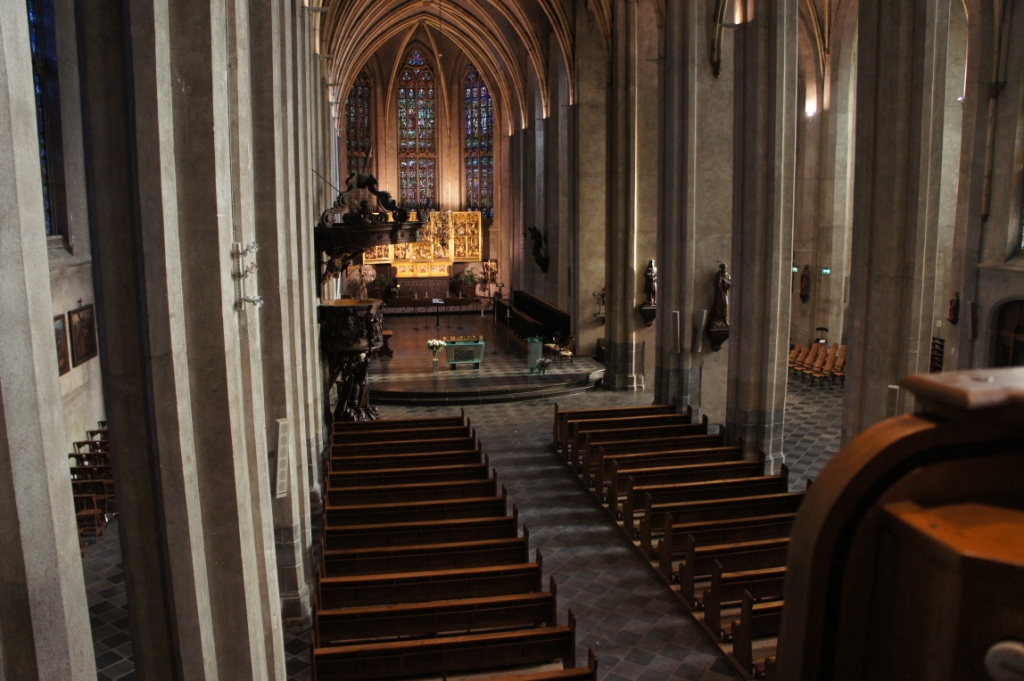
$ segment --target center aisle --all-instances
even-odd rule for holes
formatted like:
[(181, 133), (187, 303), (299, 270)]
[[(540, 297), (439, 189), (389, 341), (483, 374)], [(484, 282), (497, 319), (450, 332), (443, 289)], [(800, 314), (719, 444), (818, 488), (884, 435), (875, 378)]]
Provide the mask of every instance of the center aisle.
[[(587, 647), (595, 649), (602, 681), (638, 681), (674, 679), (722, 681), (740, 678), (692, 619), (651, 572), (649, 566), (626, 541), (551, 448), (554, 399), (525, 402), (464, 407), (479, 439), (520, 513), (520, 522), (530, 527), (530, 545), (543, 551), (545, 576), (554, 574), (558, 583), (560, 617), (564, 618), (570, 607), (577, 616), (577, 652), (584, 660)], [(557, 398), (560, 408), (572, 409), (651, 404), (652, 393), (597, 391)], [(382, 419), (458, 416), (458, 407), (411, 407), (383, 405), (378, 408)]]

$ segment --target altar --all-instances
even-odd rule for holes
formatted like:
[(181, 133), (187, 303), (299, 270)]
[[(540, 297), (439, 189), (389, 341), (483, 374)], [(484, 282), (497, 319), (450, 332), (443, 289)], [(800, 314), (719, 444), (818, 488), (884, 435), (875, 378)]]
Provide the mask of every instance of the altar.
[(483, 336), (455, 336), (451, 337), (444, 337), (446, 357), (450, 369), (455, 370), (458, 364), (473, 364), (475, 369), (479, 369), (484, 356), (485, 344)]

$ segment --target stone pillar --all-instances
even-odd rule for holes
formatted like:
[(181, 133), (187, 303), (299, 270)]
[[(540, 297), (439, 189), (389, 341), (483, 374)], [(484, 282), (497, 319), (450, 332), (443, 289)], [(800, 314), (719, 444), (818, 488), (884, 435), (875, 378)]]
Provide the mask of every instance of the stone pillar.
[[(707, 414), (712, 421), (725, 421), (728, 352), (713, 353), (695, 316), (711, 308), (710, 277), (716, 269), (716, 261), (725, 258), (731, 249), (732, 211), (732, 80), (733, 60), (724, 60), (722, 76), (714, 77), (709, 59), (708, 20), (713, 2), (699, 0), (666, 5), (666, 31), (663, 81), (661, 213), (659, 239), (659, 274), (655, 402), (691, 406), (697, 416)], [(725, 39), (731, 44), (732, 32), (725, 32)]]
[(32, 681), (53, 679), (90, 680), (96, 678), (91, 632), (68, 471), (54, 343), (38, 145), (35, 124), (35, 106), (25, 3), (10, 3), (0, 10), (0, 123), (0, 172), (6, 180), (0, 184), (0, 204), (3, 208), (0, 232), (0, 309), (4, 337), (0, 347), (0, 525), (6, 544), (0, 555), (3, 595), (0, 599), (0, 672), (5, 678)]
[[(260, 313), (261, 343), (265, 349), (262, 364), (268, 445), (275, 468), (274, 488), (280, 488), (285, 477), (284, 494), (274, 500), (274, 528), (279, 585), (284, 625), (290, 632), (308, 629), (312, 622), (310, 581), (312, 554), (307, 540), (309, 503), (309, 468), (306, 462), (307, 432), (305, 390), (293, 384), (304, 375), (296, 349), (301, 348), (302, 336), (297, 320), (301, 306), (296, 268), (298, 259), (297, 236), (286, 213), (288, 177), (285, 164), (284, 108), (293, 104), (290, 98), (282, 97), (284, 77), (280, 11), (277, 4), (266, 0), (250, 0), (251, 71), (262, 75), (252, 81), (253, 95), (255, 228), (259, 250), (259, 279), (265, 304)], [(280, 442), (279, 421), (284, 420), (284, 443)]]
[(636, 98), (638, 46), (637, 0), (615, 0), (613, 4), (613, 21), (610, 123), (608, 127), (611, 161), (609, 222), (606, 246), (607, 299), (606, 328), (607, 348), (605, 384), (614, 389), (637, 389), (643, 387), (643, 377), (638, 374), (635, 323), (637, 299), (636, 240), (637, 225), (636, 210), (637, 102)]
[(136, 665), (139, 676), (149, 679), (286, 678), (276, 568), (273, 557), (266, 451), (259, 320), (254, 308), (239, 309), (232, 243), (254, 239), (247, 6), (231, 0), (201, 5), (142, 0), (119, 6), (88, 4), (80, 7), (81, 34), (91, 36), (83, 45), (89, 147), (87, 151), (101, 340), (111, 436), (118, 454), (113, 463), (122, 521), (121, 535)]
[[(782, 458), (783, 420), (787, 382), (796, 144), (797, 21), (798, 0), (775, 0), (756, 3), (750, 0), (745, 3), (745, 14), (735, 36), (734, 187), (732, 261), (727, 264), (732, 277), (730, 322), (727, 427), (731, 438), (742, 437), (749, 457), (761, 449), (772, 458), (773, 469)], [(698, 285), (711, 286), (713, 272)]]
[(577, 134), (580, 140), (575, 149), (577, 155), (576, 198), (576, 249), (574, 260), (577, 307), (573, 312), (576, 317), (577, 346), (579, 354), (592, 355), (596, 353), (598, 339), (604, 339), (606, 316), (596, 316), (599, 308), (593, 295), (606, 287), (606, 233), (609, 225), (608, 206), (609, 145), (589, 141), (605, 139), (608, 134), (609, 61), (607, 48), (599, 30), (588, 19), (586, 12), (579, 10), (576, 15), (577, 103), (574, 107)]
[(843, 431), (844, 441), (885, 417), (913, 410), (913, 397), (892, 387), (903, 375), (927, 370), (935, 291), (934, 264), (941, 199), (943, 117), (949, 2), (941, 0), (917, 0), (897, 3), (863, 0), (859, 7), (856, 125), (852, 263), (848, 324), (848, 356)]

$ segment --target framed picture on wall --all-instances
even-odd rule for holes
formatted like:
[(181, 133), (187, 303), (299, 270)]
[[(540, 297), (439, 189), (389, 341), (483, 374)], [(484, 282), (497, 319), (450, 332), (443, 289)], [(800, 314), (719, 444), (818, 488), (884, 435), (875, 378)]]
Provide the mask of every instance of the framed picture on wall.
[(77, 366), (97, 355), (97, 344), (95, 327), (94, 306), (90, 304), (68, 312), (70, 331), (72, 366)]
[(57, 354), (59, 375), (63, 375), (69, 372), (71, 367), (69, 357), (69, 353), (67, 336), (66, 319), (64, 314), (54, 316), (54, 328)]

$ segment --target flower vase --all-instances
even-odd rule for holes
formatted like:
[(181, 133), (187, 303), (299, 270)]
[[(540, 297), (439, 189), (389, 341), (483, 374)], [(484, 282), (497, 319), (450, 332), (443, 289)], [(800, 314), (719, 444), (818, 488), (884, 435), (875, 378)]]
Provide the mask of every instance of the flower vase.
[(432, 360), (432, 368), (434, 374), (439, 373), (439, 361), (437, 355), (435, 354)]

